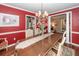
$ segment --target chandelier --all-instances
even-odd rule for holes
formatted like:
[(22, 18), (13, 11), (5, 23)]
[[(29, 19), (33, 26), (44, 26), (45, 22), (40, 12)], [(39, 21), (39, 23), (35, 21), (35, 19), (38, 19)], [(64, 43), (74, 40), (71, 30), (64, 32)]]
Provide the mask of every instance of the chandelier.
[(40, 18), (44, 18), (48, 16), (48, 15), (47, 11), (44, 11), (43, 13), (43, 3), (41, 3), (41, 10), (37, 12), (39, 13), (36, 13), (36, 16)]

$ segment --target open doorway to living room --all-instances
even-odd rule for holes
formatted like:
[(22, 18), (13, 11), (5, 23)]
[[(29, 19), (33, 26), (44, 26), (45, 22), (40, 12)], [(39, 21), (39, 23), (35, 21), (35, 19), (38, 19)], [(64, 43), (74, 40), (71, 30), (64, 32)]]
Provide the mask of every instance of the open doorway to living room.
[(63, 33), (66, 29), (66, 14), (62, 14), (62, 15), (51, 16), (51, 30), (52, 32), (56, 32)]

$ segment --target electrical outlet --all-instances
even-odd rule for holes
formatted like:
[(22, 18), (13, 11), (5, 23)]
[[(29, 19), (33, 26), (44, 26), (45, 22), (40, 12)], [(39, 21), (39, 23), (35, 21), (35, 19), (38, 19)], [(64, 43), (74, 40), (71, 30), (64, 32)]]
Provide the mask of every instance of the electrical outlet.
[(13, 39), (16, 40), (16, 38)]

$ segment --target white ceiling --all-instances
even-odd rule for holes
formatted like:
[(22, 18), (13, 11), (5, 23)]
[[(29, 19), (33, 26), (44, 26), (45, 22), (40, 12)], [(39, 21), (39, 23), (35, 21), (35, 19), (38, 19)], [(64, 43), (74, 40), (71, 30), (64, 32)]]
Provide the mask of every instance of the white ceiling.
[(17, 7), (27, 10), (34, 12), (37, 12), (42, 9), (44, 11), (42, 12), (47, 11), (49, 13), (54, 13), (61, 10), (71, 8), (77, 6), (79, 6), (79, 3), (5, 3), (5, 4)]

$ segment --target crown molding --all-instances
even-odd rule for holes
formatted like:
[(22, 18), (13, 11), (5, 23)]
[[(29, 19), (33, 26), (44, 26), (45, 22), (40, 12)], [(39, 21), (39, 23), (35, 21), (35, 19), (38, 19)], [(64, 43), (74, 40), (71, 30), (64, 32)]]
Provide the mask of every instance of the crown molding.
[(17, 7), (10, 5), (4, 3), (0, 3), (2, 5), (7, 6), (13, 8), (24, 11), (32, 13), (36, 14), (35, 13), (37, 12), (34, 12), (27, 10)]
[(64, 11), (71, 10), (72, 9), (79, 8), (79, 4), (78, 6), (73, 6), (75, 7), (68, 8), (61, 10), (54, 12), (48, 15), (51, 15), (57, 13)]

